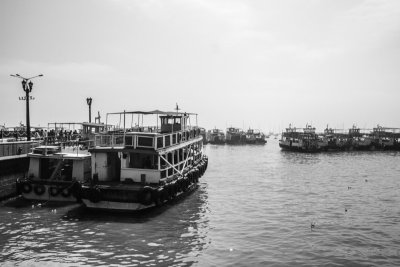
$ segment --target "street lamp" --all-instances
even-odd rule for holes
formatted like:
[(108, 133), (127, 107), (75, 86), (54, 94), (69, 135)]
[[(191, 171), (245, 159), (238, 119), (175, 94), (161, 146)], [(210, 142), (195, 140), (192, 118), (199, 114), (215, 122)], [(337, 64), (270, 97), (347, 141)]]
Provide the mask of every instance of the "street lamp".
[(87, 98), (86, 100), (89, 107), (89, 122), (91, 122), (91, 110), (92, 98), (90, 97), (91, 98)]
[(43, 75), (44, 74), (39, 74), (39, 75), (28, 78), (26, 78), (18, 74), (13, 75), (12, 73), (10, 76), (22, 79), (22, 87), (26, 94), (25, 98), (23, 97), (19, 99), (22, 100), (26, 100), (26, 118), (27, 136), (27, 140), (30, 141), (31, 139), (30, 119), (29, 110), (29, 100), (33, 99), (33, 98), (29, 96), (29, 95), (33, 88), (33, 83), (31, 80), (37, 77), (42, 77)]

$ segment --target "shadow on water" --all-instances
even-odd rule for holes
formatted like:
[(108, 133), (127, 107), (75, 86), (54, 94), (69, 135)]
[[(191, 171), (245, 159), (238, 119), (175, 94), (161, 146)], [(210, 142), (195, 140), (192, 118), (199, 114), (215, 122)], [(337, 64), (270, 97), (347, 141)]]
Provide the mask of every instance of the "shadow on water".
[(75, 205), (78, 203), (70, 202), (55, 202), (40, 200), (29, 200), (25, 199), (21, 196), (17, 196), (9, 199), (2, 202), (2, 206), (12, 208), (19, 209), (23, 209), (29, 207), (38, 207), (57, 208), (61, 208), (69, 206)]
[(68, 211), (62, 218), (64, 220), (92, 221), (130, 223), (144, 223), (149, 221), (160, 216), (175, 206), (185, 202), (189, 197), (195, 193), (198, 188), (179, 196), (178, 198), (167, 202), (164, 205), (156, 207), (152, 207), (144, 210), (132, 211), (127, 211), (109, 210), (105, 209), (101, 210), (86, 208), (83, 204)]

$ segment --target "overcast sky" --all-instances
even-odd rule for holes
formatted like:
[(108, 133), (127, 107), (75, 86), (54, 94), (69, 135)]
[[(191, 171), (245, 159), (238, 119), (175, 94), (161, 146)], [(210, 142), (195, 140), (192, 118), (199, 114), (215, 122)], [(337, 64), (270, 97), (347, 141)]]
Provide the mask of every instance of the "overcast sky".
[(199, 125), (208, 128), (233, 126), (277, 131), (291, 124), (300, 128), (309, 122), (322, 131), (324, 127), (349, 128), (355, 123), (362, 128), (370, 128), (378, 124), (400, 128), (400, 1), (376, 1), (346, 0), (318, 1), (308, 0), (280, 1), (156, 0), (118, 0), (66, 1), (0, 0), (0, 125), (15, 126), (21, 121), (25, 124), (25, 102), (17, 99), (24, 94), (19, 80), (9, 76), (16, 73), (28, 77), (43, 73), (43, 77), (35, 78), (32, 94), (35, 98), (31, 103), (31, 125), (47, 126), (47, 122), (88, 121), (87, 97), (93, 97), (92, 115), (127, 110), (173, 110), (176, 102), (183, 111), (199, 113)]

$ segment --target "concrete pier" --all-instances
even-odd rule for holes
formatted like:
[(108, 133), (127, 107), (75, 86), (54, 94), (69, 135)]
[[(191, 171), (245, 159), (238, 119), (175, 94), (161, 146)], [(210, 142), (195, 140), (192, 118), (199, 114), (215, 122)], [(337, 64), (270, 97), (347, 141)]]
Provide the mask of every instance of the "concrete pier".
[(19, 155), (3, 157), (0, 157), (0, 200), (8, 198), (16, 195), (16, 182), (17, 178), (23, 177), (28, 170), (29, 166), (29, 160), (26, 154), (22, 155)]

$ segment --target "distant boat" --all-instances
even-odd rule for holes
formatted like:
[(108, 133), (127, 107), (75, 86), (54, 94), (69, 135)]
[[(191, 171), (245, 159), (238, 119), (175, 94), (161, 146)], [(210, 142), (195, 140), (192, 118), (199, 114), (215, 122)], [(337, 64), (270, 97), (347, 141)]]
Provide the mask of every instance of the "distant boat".
[(207, 138), (206, 138), (208, 143), (213, 144), (225, 144), (225, 135), (222, 130), (215, 128), (211, 130), (208, 130), (207, 134)]
[(323, 147), (318, 136), (315, 131), (315, 128), (310, 125), (306, 125), (306, 128), (299, 130), (295, 128), (297, 127), (292, 128), (290, 124), (288, 129), (286, 127), (286, 131), (282, 133), (282, 137), (279, 141), (279, 146), (284, 150), (296, 151), (303, 152), (318, 152), (322, 151)]
[(264, 144), (268, 141), (265, 140), (265, 134), (258, 130), (256, 130), (249, 128), (246, 133), (246, 138), (245, 142), (248, 144)]
[(229, 144), (233, 145), (244, 144), (245, 142), (245, 134), (240, 128), (230, 127), (226, 129), (226, 143)]

